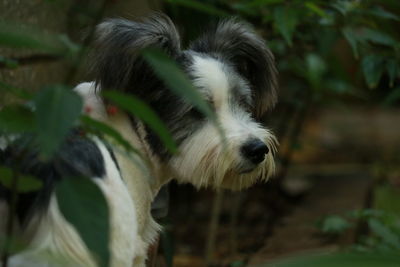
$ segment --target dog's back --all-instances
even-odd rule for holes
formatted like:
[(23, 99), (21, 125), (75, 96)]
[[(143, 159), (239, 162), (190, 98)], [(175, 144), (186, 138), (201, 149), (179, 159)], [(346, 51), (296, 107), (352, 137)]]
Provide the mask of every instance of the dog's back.
[[(15, 213), (15, 217), (18, 228), (18, 234), (27, 245), (27, 249), (22, 252), (11, 257), (9, 266), (13, 267), (22, 266), (58, 266), (54, 261), (72, 262), (69, 266), (95, 266), (93, 259), (75, 228), (65, 219), (59, 210), (55, 193), (55, 186), (63, 179), (92, 179), (102, 190), (107, 200), (110, 210), (111, 231), (110, 236), (110, 247), (113, 266), (131, 266), (137, 244), (137, 225), (134, 206), (119, 171), (112, 151), (105, 146), (101, 141), (82, 136), (78, 130), (74, 130), (69, 135), (64, 143), (51, 161), (45, 162), (40, 160), (38, 153), (30, 145), (31, 138), (25, 136), (14, 141), (1, 152), (0, 164), (24, 174), (36, 177), (42, 182), (42, 186), (39, 190), (27, 193), (19, 193)], [(0, 201), (7, 207), (11, 201), (12, 194), (10, 189), (0, 184)], [(115, 223), (119, 227), (112, 227)]]

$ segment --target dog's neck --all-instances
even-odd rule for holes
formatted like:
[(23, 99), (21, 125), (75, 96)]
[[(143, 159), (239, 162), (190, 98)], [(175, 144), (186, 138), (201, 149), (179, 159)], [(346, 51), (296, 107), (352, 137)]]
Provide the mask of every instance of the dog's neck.
[(85, 83), (78, 85), (74, 90), (81, 95), (84, 101), (84, 111), (91, 117), (97, 120), (101, 121), (115, 129), (133, 147), (139, 151), (141, 156), (132, 152), (128, 153), (120, 146), (115, 146), (114, 150), (121, 172), (123, 178), (127, 185), (136, 206), (139, 228), (139, 232), (144, 234), (144, 239), (152, 239), (153, 231), (146, 229), (148, 225), (152, 225), (152, 220), (150, 216), (151, 204), (162, 185), (168, 182), (172, 177), (167, 174), (171, 173), (164, 164), (159, 161), (158, 157), (153, 154), (144, 139), (145, 135), (144, 128), (140, 121), (134, 128), (128, 115), (122, 110), (114, 110), (111, 115), (105, 107), (101, 98), (95, 88), (94, 83)]
[[(129, 186), (130, 180), (136, 180), (140, 177), (143, 183), (147, 187), (145, 191), (150, 195), (151, 200), (155, 197), (161, 186), (168, 182), (171, 178), (165, 165), (161, 163), (158, 157), (152, 153), (145, 140), (146, 135), (143, 124), (139, 121), (134, 128), (130, 118), (124, 111), (117, 109), (111, 115), (108, 111), (99, 95), (99, 91), (95, 89), (94, 83), (83, 83), (75, 88), (76, 92), (81, 95), (84, 101), (84, 110), (89, 116), (106, 124), (113, 128), (134, 148), (140, 153), (140, 156), (132, 152), (129, 153), (119, 146), (115, 147), (118, 163), (121, 165), (121, 161), (125, 162), (125, 166), (120, 166), (124, 177)], [(135, 173), (136, 177), (130, 177)]]

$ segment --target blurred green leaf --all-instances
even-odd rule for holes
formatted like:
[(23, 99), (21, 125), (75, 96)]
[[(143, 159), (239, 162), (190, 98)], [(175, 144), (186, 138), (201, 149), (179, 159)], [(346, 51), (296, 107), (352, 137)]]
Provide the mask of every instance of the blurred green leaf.
[(177, 64), (160, 51), (152, 50), (147, 50), (144, 54), (144, 56), (147, 61), (154, 69), (156, 73), (176, 95), (180, 96), (184, 98), (191, 103), (196, 107), (209, 118), (215, 121), (216, 118), (215, 115), (209, 106), (205, 101), (202, 96), (194, 87), (190, 81), (185, 75), (179, 68)]
[(231, 15), (223, 10), (217, 8), (213, 5), (198, 1), (192, 0), (165, 0), (169, 3), (187, 7), (196, 10), (212, 15), (220, 16), (224, 17), (229, 16)]
[(399, 266), (400, 258), (400, 254), (396, 253), (385, 253), (371, 252), (367, 253), (353, 252), (338, 252), (340, 253), (306, 255), (295, 257), (270, 264), (260, 265), (258, 266), (285, 267), (395, 267)]
[(390, 228), (385, 225), (380, 221), (374, 218), (372, 218), (368, 220), (368, 224), (372, 232), (381, 239), (383, 243), (388, 245), (392, 247), (392, 248), (399, 249), (400, 251), (400, 236), (397, 235), (393, 232), (392, 232)]
[(110, 100), (118, 106), (133, 115), (137, 117), (147, 124), (151, 129), (155, 131), (158, 135), (162, 141), (170, 151), (175, 152), (177, 151), (176, 145), (171, 135), (165, 125), (160, 119), (156, 113), (146, 104), (134, 96), (112, 91), (107, 92), (103, 92), (103, 94), (106, 98)]
[(313, 53), (307, 55), (306, 58), (307, 74), (307, 78), (309, 82), (313, 87), (315, 89), (321, 88), (320, 87), (320, 86), (323, 74), (326, 72), (327, 68), (326, 64), (322, 58), (318, 55)]
[(48, 157), (52, 156), (64, 139), (68, 132), (74, 125), (81, 114), (82, 106), (82, 99), (68, 87), (61, 85), (55, 85), (44, 89), (38, 93), (34, 100), (36, 108), (35, 114), (37, 129), (37, 140), (43, 156)]
[(166, 54), (159, 50), (151, 50), (149, 49), (145, 51), (144, 50), (143, 55), (145, 59), (153, 68), (158, 77), (162, 79), (168, 87), (171, 90), (177, 95), (183, 98), (190, 103), (212, 121), (220, 134), (224, 146), (226, 145), (226, 141), (224, 132), (221, 126), (218, 122), (215, 114), (207, 103), (202, 96), (183, 72), (178, 66), (175, 61), (171, 60)]
[(5, 46), (13, 48), (24, 48), (37, 50), (44, 51), (54, 54), (64, 55), (66, 53), (77, 51), (78, 45), (74, 44), (66, 35), (59, 35), (53, 34), (53, 35), (43, 32), (38, 29), (27, 26), (23, 26), (19, 24), (15, 23), (8, 23), (0, 20), (0, 46)]
[(314, 13), (323, 18), (327, 18), (328, 16), (323, 9), (322, 9), (314, 3), (309, 1), (304, 4), (305, 6), (306, 7)]
[(128, 141), (124, 139), (120, 133), (108, 125), (100, 121), (96, 120), (93, 119), (87, 116), (81, 116), (81, 120), (87, 128), (88, 126), (90, 131), (95, 133), (98, 135), (104, 134), (111, 138), (113, 140), (120, 145), (121, 145), (127, 150), (132, 151), (137, 154), (140, 155), (139, 151), (133, 147), (131, 145)]
[(77, 230), (88, 248), (95, 256), (98, 261), (100, 267), (105, 267), (109, 266), (110, 259), (109, 242), (110, 229), (108, 205), (106, 200), (102, 192), (98, 186), (88, 178), (82, 177), (64, 177), (60, 183), (56, 186), (56, 194), (60, 210), (65, 217)]
[[(39, 190), (43, 185), (42, 181), (41, 181), (34, 177), (33, 176), (25, 175), (18, 174), (18, 183), (16, 187), (16, 192), (21, 193), (28, 193), (30, 192)], [(6, 167), (0, 166), (0, 182), (4, 187), (10, 189), (8, 190), (12, 190), (12, 185), (15, 175), (12, 170)]]
[(353, 28), (347, 27), (346, 27), (342, 29), (342, 32), (344, 36), (350, 45), (352, 49), (354, 55), (357, 60), (359, 58), (358, 43), (357, 35)]
[(351, 227), (351, 225), (347, 220), (342, 217), (336, 215), (332, 215), (324, 218), (318, 225), (320, 229), (323, 233), (330, 234), (339, 234)]
[(381, 7), (380, 6), (376, 6), (372, 8), (367, 12), (370, 14), (380, 18), (396, 20), (396, 21), (400, 21), (400, 17), (397, 15), (387, 11)]
[(365, 80), (369, 88), (375, 88), (378, 84), (383, 73), (384, 69), (384, 59), (380, 56), (375, 54), (371, 54), (364, 57), (361, 63), (362, 64), (362, 68)]
[(363, 28), (361, 31), (361, 35), (364, 40), (372, 42), (381, 45), (394, 46), (398, 43), (392, 37), (387, 34), (382, 32), (382, 31), (375, 30), (368, 28)]
[(337, 0), (334, 2), (336, 3), (332, 3), (331, 6), (345, 16), (349, 14), (351, 12), (360, 4), (356, 2), (358, 1)]
[(35, 130), (35, 126), (34, 117), (32, 111), (28, 108), (24, 106), (7, 106), (0, 111), (0, 130), (10, 133), (15, 133), (32, 132)]
[(291, 45), (292, 47), (292, 37), (298, 23), (298, 14), (299, 16), (298, 9), (297, 9), (290, 7), (286, 7), (280, 6), (274, 9), (274, 17), (275, 27), (284, 38), (290, 47)]

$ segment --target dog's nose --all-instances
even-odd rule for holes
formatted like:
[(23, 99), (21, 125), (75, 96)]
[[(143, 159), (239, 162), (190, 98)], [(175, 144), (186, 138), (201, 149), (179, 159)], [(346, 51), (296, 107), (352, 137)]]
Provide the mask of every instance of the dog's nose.
[(258, 139), (252, 139), (244, 144), (241, 149), (242, 154), (253, 163), (257, 164), (261, 163), (264, 159), (265, 158), (265, 154), (268, 154), (269, 150), (266, 144), (260, 140)]

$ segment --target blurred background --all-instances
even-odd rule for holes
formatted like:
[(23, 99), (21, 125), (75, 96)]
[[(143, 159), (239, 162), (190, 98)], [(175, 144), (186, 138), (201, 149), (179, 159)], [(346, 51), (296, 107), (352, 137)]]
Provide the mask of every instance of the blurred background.
[[(278, 106), (264, 117), (264, 121), (277, 135), (280, 143), (277, 174), (266, 184), (259, 184), (242, 193), (197, 191), (192, 186), (171, 184), (169, 188), (170, 194), (169, 215), (161, 220), (165, 230), (161, 236), (159, 250), (149, 263), (156, 266), (315, 266), (334, 266), (314, 258), (309, 263), (302, 263), (303, 256), (292, 265), (287, 260), (312, 253), (334, 255), (326, 261), (351, 263), (352, 258), (336, 252), (371, 251), (375, 255), (400, 251), (400, 27), (400, 2), (396, 0), (334, 0), (330, 1), (262, 0), (101, 0), (0, 0), (0, 108), (16, 101), (15, 94), (9, 94), (10, 86), (35, 92), (50, 84), (61, 83), (74, 84), (91, 79), (83, 62), (91, 30), (102, 18), (111, 17), (140, 18), (156, 11), (166, 12), (176, 24), (186, 45), (210, 25), (226, 17), (237, 16), (251, 23), (264, 38), (275, 56), (279, 72), (280, 89)], [(61, 50), (38, 48), (34, 40), (39, 37), (63, 45)], [(363, 264), (350, 266), (391, 266), (372, 258)], [(32, 37), (22, 42), (17, 38), (20, 30)]]

